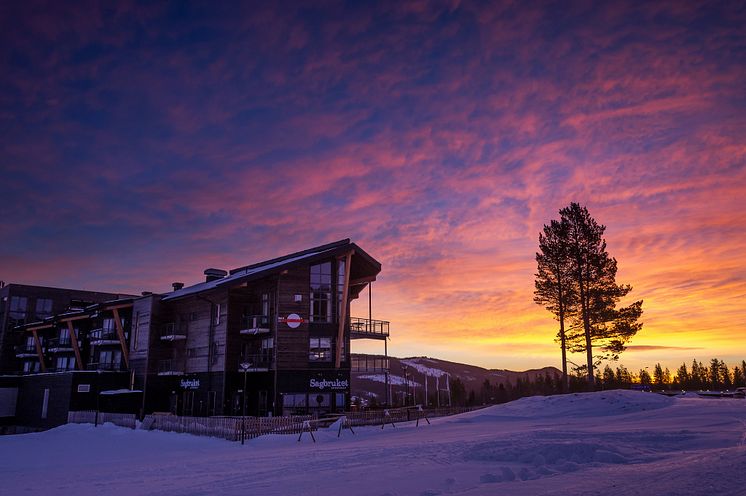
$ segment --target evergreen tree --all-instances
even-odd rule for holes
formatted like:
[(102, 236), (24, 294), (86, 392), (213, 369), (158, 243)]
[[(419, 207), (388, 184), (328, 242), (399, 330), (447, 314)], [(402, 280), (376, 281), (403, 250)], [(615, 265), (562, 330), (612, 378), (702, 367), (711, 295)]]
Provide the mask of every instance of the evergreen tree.
[(616, 377), (611, 367), (607, 364), (603, 370), (603, 374), (602, 381), (604, 389), (610, 389), (614, 388), (617, 384), (616, 383)]
[(568, 315), (573, 312), (576, 299), (574, 290), (572, 268), (569, 258), (567, 240), (567, 224), (552, 219), (549, 225), (544, 225), (543, 232), (539, 234), (539, 252), (536, 253), (537, 271), (535, 278), (534, 302), (543, 306), (553, 314), (560, 324), (557, 336), (561, 349), (561, 355), (563, 390), (565, 390), (568, 382), (566, 333), (565, 322)]
[(606, 228), (591, 217), (587, 209), (576, 203), (572, 203), (560, 211), (562, 228), (561, 232), (566, 234), (567, 254), (573, 277), (574, 292), (577, 302), (572, 317), (571, 332), (567, 337), (569, 351), (586, 352), (586, 370), (589, 383), (593, 384), (595, 367), (593, 347), (601, 348), (601, 358), (618, 359), (620, 353), (624, 351), (626, 343), (643, 327), (639, 319), (642, 313), (642, 301), (638, 301), (627, 307), (616, 309), (618, 302), (631, 291), (631, 286), (616, 284), (617, 263), (615, 259), (609, 256), (603, 236)]
[(692, 387), (690, 377), (685, 362), (679, 368), (676, 374), (678, 384), (680, 388), (684, 389), (688, 389)]
[(745, 385), (744, 381), (744, 377), (742, 369), (740, 367), (736, 366), (733, 370), (733, 386), (738, 387), (742, 387)]
[(641, 369), (639, 373), (639, 378), (640, 384), (645, 385), (650, 385), (652, 381), (651, 382), (651, 377), (647, 370), (645, 369)]
[(660, 388), (663, 388), (664, 382), (664, 373), (661, 364), (657, 363), (654, 368), (653, 379), (655, 385)]
[(713, 389), (717, 389), (721, 386), (722, 382), (721, 377), (721, 368), (720, 361), (716, 358), (712, 358), (710, 364), (710, 384)]

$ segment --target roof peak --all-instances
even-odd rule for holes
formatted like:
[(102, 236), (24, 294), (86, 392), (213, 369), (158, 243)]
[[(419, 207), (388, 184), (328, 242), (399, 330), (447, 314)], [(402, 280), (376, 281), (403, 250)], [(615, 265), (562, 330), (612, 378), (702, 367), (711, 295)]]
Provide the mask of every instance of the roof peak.
[(341, 246), (343, 246), (351, 243), (350, 237), (333, 242), (306, 249), (279, 257), (236, 268), (229, 271), (230, 275), (232, 275), (238, 272), (248, 270), (266, 265), (280, 262), (284, 260), (293, 258), (310, 253), (327, 250)]

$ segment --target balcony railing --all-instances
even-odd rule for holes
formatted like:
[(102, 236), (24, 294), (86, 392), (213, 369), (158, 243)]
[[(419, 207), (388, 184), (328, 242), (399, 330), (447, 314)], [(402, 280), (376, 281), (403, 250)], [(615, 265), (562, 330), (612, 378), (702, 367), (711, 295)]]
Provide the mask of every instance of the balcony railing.
[(253, 335), (266, 333), (270, 333), (270, 320), (269, 316), (263, 315), (253, 315), (251, 316), (244, 316), (241, 327), (240, 333), (243, 334)]
[(71, 337), (55, 338), (48, 340), (47, 345), (47, 350), (50, 352), (71, 351), (73, 350)]
[(368, 356), (351, 356), (351, 372), (384, 372), (389, 370), (389, 359), (384, 357)]
[(271, 350), (266, 353), (248, 354), (240, 356), (239, 367), (239, 371), (242, 372), (245, 368), (247, 372), (252, 372), (265, 371), (269, 370), (272, 364), (272, 355)]
[(123, 370), (121, 362), (92, 362), (87, 365), (87, 370), (99, 370), (116, 371)]
[(17, 357), (31, 355), (36, 356), (37, 352), (35, 344), (23, 344), (15, 347), (15, 353)]
[(104, 329), (100, 328), (94, 330), (89, 333), (90, 342), (94, 345), (113, 344), (119, 344), (119, 338), (116, 330), (110, 329)]
[(163, 341), (170, 341), (185, 340), (187, 337), (187, 331), (186, 326), (182, 325), (178, 325), (173, 322), (165, 324), (162, 328), (160, 338)]
[(183, 375), (185, 370), (185, 361), (177, 359), (167, 359), (158, 361), (158, 375)]
[(375, 320), (356, 317), (351, 317), (350, 322), (351, 338), (356, 339), (362, 338), (375, 339), (386, 339), (389, 335), (389, 321)]

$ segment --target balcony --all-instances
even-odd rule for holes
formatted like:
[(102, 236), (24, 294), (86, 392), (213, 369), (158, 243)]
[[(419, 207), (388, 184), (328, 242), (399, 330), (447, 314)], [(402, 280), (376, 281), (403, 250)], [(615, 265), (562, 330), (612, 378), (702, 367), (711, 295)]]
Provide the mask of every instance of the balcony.
[(105, 345), (118, 345), (120, 344), (118, 335), (116, 331), (112, 329), (104, 329), (101, 328), (93, 330), (89, 333), (90, 344), (98, 346)]
[(265, 372), (270, 370), (272, 363), (272, 353), (269, 349), (267, 353), (265, 353), (242, 355), (240, 358), (238, 370), (240, 372)]
[(90, 370), (119, 371), (124, 370), (120, 362), (92, 362), (87, 365), (87, 369)]
[(389, 370), (389, 359), (385, 357), (371, 356), (363, 355), (365, 356), (351, 356), (351, 372), (385, 372)]
[(37, 352), (35, 344), (24, 344), (15, 347), (15, 356), (19, 358), (37, 357)]
[(385, 340), (389, 335), (389, 322), (385, 321), (368, 319), (356, 317), (350, 317), (350, 335), (351, 339), (376, 339)]
[(176, 359), (168, 359), (164, 360), (160, 360), (158, 363), (158, 376), (177, 376), (184, 375), (185, 369), (185, 361)]
[(185, 340), (187, 339), (187, 331), (186, 326), (182, 325), (178, 325), (174, 322), (165, 324), (161, 330), (160, 339), (162, 341), (171, 341), (169, 342)]
[(270, 321), (269, 316), (263, 315), (244, 316), (242, 323), (240, 333), (244, 335), (252, 335), (265, 334), (270, 332)]
[(74, 350), (70, 337), (68, 337), (51, 339), (48, 341), (47, 348), (48, 353), (56, 353), (73, 352)]

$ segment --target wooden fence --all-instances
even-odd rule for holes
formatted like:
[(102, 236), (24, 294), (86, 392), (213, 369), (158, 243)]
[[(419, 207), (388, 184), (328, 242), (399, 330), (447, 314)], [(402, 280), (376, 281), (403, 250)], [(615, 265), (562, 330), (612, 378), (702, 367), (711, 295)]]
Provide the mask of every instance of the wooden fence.
[[(269, 417), (196, 417), (157, 413), (145, 416), (139, 428), (147, 430), (155, 430), (221, 438), (232, 441), (239, 441), (243, 438), (251, 439), (268, 434), (299, 434), (305, 430), (316, 430), (323, 421), (312, 415), (300, 416)], [(471, 411), (482, 407), (447, 407), (421, 410), (418, 406), (383, 410), (369, 410), (358, 412), (347, 412), (345, 426), (377, 425), (415, 421), (419, 419), (441, 417)], [(136, 418), (134, 414), (121, 414), (91, 411), (70, 411), (68, 415), (68, 423), (82, 423), (101, 424), (110, 422), (121, 427), (136, 428)]]
[(300, 434), (304, 428), (304, 422), (310, 422), (311, 428), (314, 429), (314, 416), (262, 417), (246, 417), (244, 421), (243, 417), (189, 417), (164, 414), (153, 414), (145, 417), (141, 426), (142, 429), (186, 433), (195, 435), (216, 437), (234, 441), (240, 441), (243, 434), (247, 440), (266, 434)]
[(93, 410), (86, 410), (84, 411), (72, 411), (68, 412), (68, 423), (80, 423), (78, 424), (88, 423), (96, 425), (107, 423), (112, 423), (118, 426), (134, 429), (136, 428), (136, 416), (133, 414), (128, 414), (101, 412), (97, 412)]
[(409, 421), (415, 421), (419, 419), (448, 416), (472, 411), (483, 407), (445, 407), (429, 409), (421, 409), (418, 407), (403, 407), (377, 410), (369, 410), (345, 413), (347, 420), (347, 425), (355, 426), (374, 425), (380, 425), (393, 422), (397, 423)]

